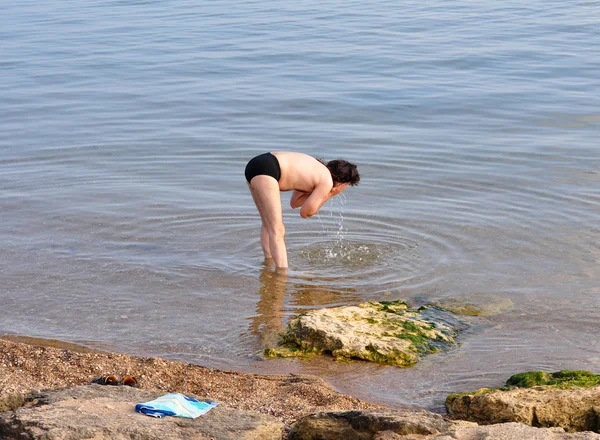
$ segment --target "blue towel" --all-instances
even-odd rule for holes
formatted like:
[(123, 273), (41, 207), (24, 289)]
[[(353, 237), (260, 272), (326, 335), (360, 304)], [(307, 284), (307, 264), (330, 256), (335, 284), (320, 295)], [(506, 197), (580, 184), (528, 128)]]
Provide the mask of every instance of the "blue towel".
[(219, 404), (217, 402), (207, 401), (199, 401), (180, 394), (177, 393), (173, 394), (168, 394), (148, 402), (137, 404), (134, 411), (154, 417), (161, 418), (167, 415), (188, 418), (195, 418), (206, 413)]

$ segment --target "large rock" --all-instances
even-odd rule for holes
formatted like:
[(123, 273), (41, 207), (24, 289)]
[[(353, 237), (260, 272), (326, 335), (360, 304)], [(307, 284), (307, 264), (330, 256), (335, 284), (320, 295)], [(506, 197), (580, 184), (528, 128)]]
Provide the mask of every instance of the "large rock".
[[(484, 389), (471, 393), (461, 393), (448, 396), (445, 407), (449, 413), (459, 418), (485, 424), (508, 422), (521, 422), (534, 427), (561, 427), (568, 431), (600, 431), (600, 386), (596, 386), (600, 377), (588, 372), (564, 370), (556, 373), (530, 372), (516, 375), (507, 380), (507, 387), (500, 389)], [(529, 388), (512, 388), (516, 386), (526, 386), (533, 385)]]
[[(495, 425), (458, 427), (449, 431), (438, 435), (425, 437), (421, 440), (600, 440), (600, 435), (588, 432), (582, 433), (565, 433), (564, 430), (557, 428), (535, 428), (519, 423), (504, 423)], [(414, 440), (407, 437), (387, 437), (380, 436), (378, 440)]]
[(269, 357), (304, 356), (314, 354), (329, 353), (337, 358), (355, 358), (406, 367), (414, 365), (422, 356), (454, 346), (459, 332), (467, 328), (467, 322), (452, 313), (433, 306), (424, 306), (417, 309), (411, 309), (402, 301), (382, 302), (366, 302), (357, 306), (348, 306), (315, 310), (291, 319), (281, 347), (265, 350), (265, 355)]
[(293, 426), (288, 440), (600, 440), (600, 435), (591, 432), (579, 433), (566, 433), (562, 428), (534, 428), (521, 423), (506, 423), (494, 425), (480, 426), (475, 423), (462, 421), (447, 422), (439, 415), (423, 410), (400, 410), (370, 411), (354, 411), (313, 414), (302, 418)]
[(450, 424), (439, 415), (423, 410), (379, 410), (318, 413), (303, 417), (294, 425), (289, 435), (289, 440), (369, 440), (374, 439), (376, 435), (383, 433), (402, 435), (415, 434), (420, 435), (435, 434), (447, 430)]
[(142, 440), (163, 439), (167, 440), (192, 439), (255, 440), (272, 439), (280, 440), (283, 432), (283, 424), (273, 417), (255, 412), (236, 410), (220, 405), (196, 419), (185, 419), (174, 417), (159, 419), (136, 413), (134, 409), (136, 404), (154, 399), (166, 393), (116, 386), (87, 385), (83, 386), (33, 393), (24, 398), (24, 405), (13, 411), (0, 413), (0, 438), (4, 440), (17, 439), (21, 440), (34, 439), (57, 440), (100, 439), (121, 440), (129, 439)]

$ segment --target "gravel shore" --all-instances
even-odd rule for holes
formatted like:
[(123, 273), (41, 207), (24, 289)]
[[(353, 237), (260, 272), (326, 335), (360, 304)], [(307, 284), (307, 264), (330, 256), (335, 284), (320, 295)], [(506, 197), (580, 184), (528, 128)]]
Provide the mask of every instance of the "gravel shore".
[(139, 379), (140, 388), (182, 393), (215, 400), (235, 409), (252, 410), (275, 416), (288, 426), (301, 416), (315, 412), (357, 409), (374, 409), (382, 407), (336, 392), (323, 379), (304, 375), (265, 375), (224, 371), (181, 362), (157, 358), (135, 357), (122, 354), (99, 352), (70, 344), (30, 338), (3, 336), (0, 340), (0, 412), (4, 402), (14, 393), (25, 393), (38, 390), (88, 384), (95, 378), (111, 374), (120, 378), (128, 375)]

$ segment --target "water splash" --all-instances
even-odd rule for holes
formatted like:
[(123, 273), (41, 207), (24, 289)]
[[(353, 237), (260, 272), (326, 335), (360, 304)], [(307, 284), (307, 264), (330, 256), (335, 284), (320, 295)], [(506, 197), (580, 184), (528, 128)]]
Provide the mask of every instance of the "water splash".
[(378, 253), (373, 251), (372, 246), (365, 244), (356, 245), (346, 240), (347, 230), (344, 224), (344, 207), (347, 201), (346, 197), (343, 193), (337, 195), (328, 202), (325, 209), (321, 209), (317, 216), (321, 224), (324, 238), (324, 243), (320, 244), (318, 249), (306, 250), (301, 253), (311, 261), (318, 261), (335, 262), (347, 265), (361, 265), (371, 263), (377, 258)]
[[(347, 201), (346, 196), (342, 193), (333, 197), (327, 205), (329, 209), (325, 215), (326, 217), (326, 222), (322, 219), (318, 211), (317, 214), (320, 222), (326, 239), (330, 240), (331, 244), (324, 250), (326, 258), (331, 259), (338, 257), (338, 249), (343, 248), (346, 231), (344, 225), (343, 208)], [(336, 228), (329, 229), (328, 224), (335, 224)]]
[(352, 267), (369, 267), (374, 266), (379, 258), (383, 255), (388, 255), (391, 251), (391, 246), (372, 244), (356, 244), (345, 241), (338, 243), (330, 241), (326, 243), (320, 243), (310, 248), (301, 251), (301, 255), (306, 258), (311, 265), (319, 265), (324, 264), (329, 268), (331, 264)]

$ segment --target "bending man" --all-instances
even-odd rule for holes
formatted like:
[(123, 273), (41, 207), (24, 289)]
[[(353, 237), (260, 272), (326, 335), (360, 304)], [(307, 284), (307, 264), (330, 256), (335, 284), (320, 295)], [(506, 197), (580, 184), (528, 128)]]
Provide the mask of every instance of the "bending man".
[(262, 220), (261, 241), (265, 259), (272, 259), (278, 268), (288, 268), (280, 191), (294, 190), (290, 203), (293, 209), (301, 207), (300, 216), (306, 218), (313, 216), (329, 198), (340, 193), (350, 185), (355, 185), (361, 180), (356, 166), (344, 160), (334, 160), (325, 164), (309, 155), (293, 152), (273, 152), (257, 156), (248, 162), (245, 173), (251, 193)]

